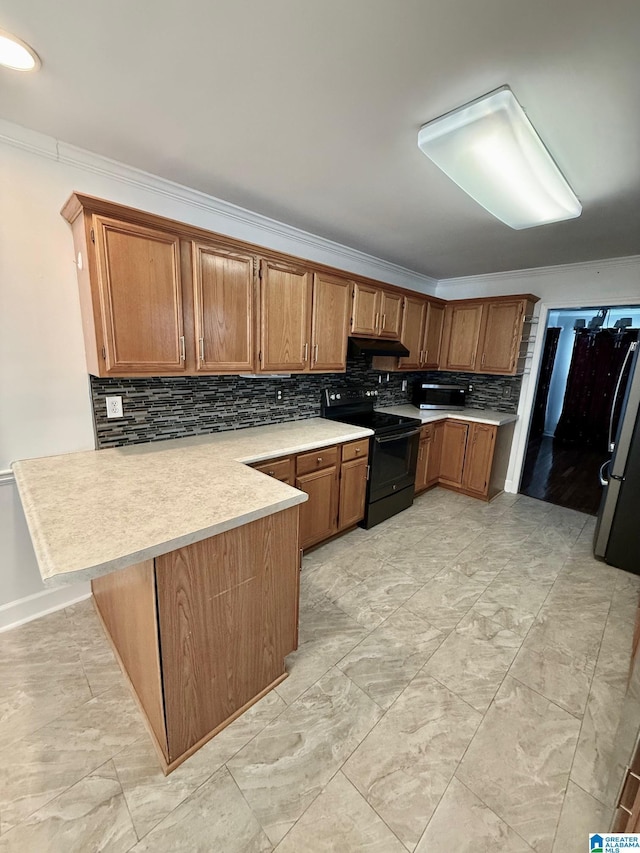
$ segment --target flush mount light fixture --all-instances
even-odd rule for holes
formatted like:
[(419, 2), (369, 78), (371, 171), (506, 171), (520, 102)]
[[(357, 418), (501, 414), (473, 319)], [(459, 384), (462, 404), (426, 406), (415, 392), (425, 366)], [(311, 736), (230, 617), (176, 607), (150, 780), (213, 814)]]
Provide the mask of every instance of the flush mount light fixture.
[(0, 29), (0, 65), (5, 66), (13, 70), (24, 71), (34, 71), (39, 69), (41, 65), (40, 59), (33, 49), (27, 44), (10, 33)]
[(418, 133), (418, 146), (430, 159), (470, 196), (498, 219), (517, 230), (578, 217), (582, 211), (582, 206), (508, 86), (504, 86), (424, 125)]

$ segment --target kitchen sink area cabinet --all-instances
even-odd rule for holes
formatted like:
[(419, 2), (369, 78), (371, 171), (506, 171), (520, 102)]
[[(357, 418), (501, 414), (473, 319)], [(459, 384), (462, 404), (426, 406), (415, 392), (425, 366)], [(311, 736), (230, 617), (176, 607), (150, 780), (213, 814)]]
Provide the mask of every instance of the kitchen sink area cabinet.
[(194, 310), (196, 351), (195, 358), (197, 372), (221, 374), (254, 371), (255, 332), (254, 303), (254, 256), (226, 250), (213, 244), (194, 242), (192, 246), (192, 264), (194, 291)]
[(310, 338), (312, 291), (312, 274), (305, 268), (262, 259), (260, 263), (260, 368), (262, 372), (304, 372), (310, 364)]

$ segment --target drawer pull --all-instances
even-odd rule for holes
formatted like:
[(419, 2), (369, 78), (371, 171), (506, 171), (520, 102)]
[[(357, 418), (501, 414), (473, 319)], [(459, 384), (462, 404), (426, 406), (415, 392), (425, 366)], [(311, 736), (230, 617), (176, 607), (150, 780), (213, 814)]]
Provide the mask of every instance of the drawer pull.
[(268, 472), (269, 476), (275, 476), (275, 471), (272, 470)]
[(355, 451), (356, 454), (360, 452), (361, 450), (361, 448), (356, 446)]
[(322, 463), (322, 457), (318, 457), (317, 460), (318, 463)]

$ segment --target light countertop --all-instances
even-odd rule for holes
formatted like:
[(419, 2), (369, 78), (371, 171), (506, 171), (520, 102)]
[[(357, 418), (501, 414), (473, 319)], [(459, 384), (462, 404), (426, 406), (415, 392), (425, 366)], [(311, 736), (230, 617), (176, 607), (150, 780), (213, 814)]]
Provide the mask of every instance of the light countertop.
[(392, 407), (381, 408), (380, 411), (419, 419), (424, 423), (430, 423), (445, 419), (455, 419), (501, 426), (515, 421), (519, 418), (516, 414), (499, 412), (493, 410), (468, 408), (461, 410), (421, 410), (410, 404)]
[(12, 465), (43, 581), (49, 587), (91, 579), (162, 554), (305, 502), (306, 494), (251, 468), (247, 464), (371, 436), (371, 430), (318, 418), (96, 451), (90, 451), (19, 461)]

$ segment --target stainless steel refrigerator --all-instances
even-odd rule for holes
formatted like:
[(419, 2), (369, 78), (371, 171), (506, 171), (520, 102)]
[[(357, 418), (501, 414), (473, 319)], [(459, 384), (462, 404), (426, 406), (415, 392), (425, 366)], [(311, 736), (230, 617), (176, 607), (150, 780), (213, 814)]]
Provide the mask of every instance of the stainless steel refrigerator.
[[(619, 378), (612, 409), (609, 450), (614, 454), (602, 467), (600, 477), (604, 490), (594, 540), (594, 553), (611, 565), (640, 575), (640, 348), (637, 342), (633, 342), (630, 347)], [(616, 431), (613, 427), (619, 395), (624, 391), (624, 399)], [(629, 378), (624, 389), (624, 378), (626, 374)]]

